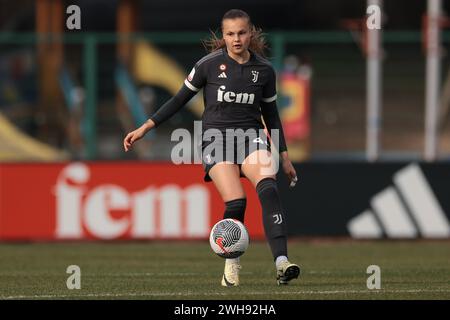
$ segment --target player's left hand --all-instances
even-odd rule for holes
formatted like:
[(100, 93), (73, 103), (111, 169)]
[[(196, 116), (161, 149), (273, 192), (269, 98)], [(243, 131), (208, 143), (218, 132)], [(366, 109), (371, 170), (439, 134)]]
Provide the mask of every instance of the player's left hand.
[(290, 160), (289, 159), (285, 159), (283, 160), (282, 161), (282, 165), (284, 173), (286, 174), (290, 183), (290, 186), (291, 188), (295, 186), (298, 180), (296, 172)]

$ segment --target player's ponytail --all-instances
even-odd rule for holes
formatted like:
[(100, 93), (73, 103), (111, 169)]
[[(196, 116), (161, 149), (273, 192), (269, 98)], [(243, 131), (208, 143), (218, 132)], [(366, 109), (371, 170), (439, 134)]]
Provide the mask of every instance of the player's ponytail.
[[(246, 18), (248, 21), (250, 28), (250, 32), (252, 33), (252, 37), (249, 45), (249, 49), (258, 54), (266, 58), (265, 51), (268, 47), (261, 28), (256, 28), (252, 23), (249, 15), (245, 11), (237, 9), (233, 9), (226, 12), (222, 18), (222, 22), (227, 19)], [(202, 41), (203, 44), (208, 51), (211, 52), (227, 47), (223, 38), (217, 36), (216, 32), (211, 31), (211, 36), (209, 39)]]

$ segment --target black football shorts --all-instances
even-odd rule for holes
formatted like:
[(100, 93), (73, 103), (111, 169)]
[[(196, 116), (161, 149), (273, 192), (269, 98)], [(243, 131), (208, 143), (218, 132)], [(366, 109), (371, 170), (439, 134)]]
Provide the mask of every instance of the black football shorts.
[[(215, 164), (226, 161), (231, 163), (238, 164), (240, 168), (244, 160), (252, 153), (257, 150), (266, 150), (270, 152), (270, 141), (262, 129), (251, 129), (249, 130), (238, 129), (234, 130), (221, 131), (217, 130), (206, 130), (203, 134), (202, 139), (200, 142), (201, 148), (202, 162), (205, 172), (204, 181), (207, 182), (213, 181), (209, 175), (209, 171)], [(241, 177), (243, 176), (241, 171)]]

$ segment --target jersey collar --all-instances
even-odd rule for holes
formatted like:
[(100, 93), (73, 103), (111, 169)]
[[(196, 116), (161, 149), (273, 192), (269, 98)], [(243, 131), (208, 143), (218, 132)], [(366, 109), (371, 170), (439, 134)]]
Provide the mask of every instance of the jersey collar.
[(225, 58), (233, 63), (234, 63), (239, 66), (246, 66), (255, 64), (256, 58), (255, 59), (255, 54), (252, 50), (248, 49), (250, 53), (250, 57), (248, 61), (242, 64), (239, 63), (228, 55), (228, 53), (226, 47), (225, 47), (221, 49)]

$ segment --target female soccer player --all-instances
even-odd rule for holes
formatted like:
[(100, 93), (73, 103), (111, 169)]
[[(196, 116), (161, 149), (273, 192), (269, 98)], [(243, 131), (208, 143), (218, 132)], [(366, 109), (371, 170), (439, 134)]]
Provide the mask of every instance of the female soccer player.
[[(279, 153), (284, 171), (293, 186), (297, 180), (296, 172), (288, 156), (286, 145), (276, 103), (276, 80), (274, 70), (269, 62), (262, 57), (265, 43), (260, 31), (254, 27), (247, 13), (241, 10), (234, 9), (225, 13), (221, 22), (222, 38), (213, 37), (209, 42), (212, 52), (198, 61), (184, 82), (183, 86), (177, 94), (169, 100), (139, 128), (127, 134), (123, 142), (125, 151), (129, 150), (133, 144), (151, 130), (172, 116), (203, 87), (205, 109), (202, 118), (202, 162), (206, 173), (204, 181), (213, 181), (225, 204), (224, 218), (238, 219), (243, 222), (246, 205), (246, 198), (240, 179), (241, 175), (246, 177), (256, 189), (261, 204), (265, 233), (275, 261), (278, 284), (286, 284), (300, 274), (299, 266), (288, 261), (287, 254), (287, 235), (283, 210), (281, 206), (276, 180), (276, 172), (277, 164), (271, 155), (270, 141), (265, 134), (261, 115), (270, 135), (272, 142), (276, 143), (275, 135), (279, 137)], [(224, 286), (239, 286), (239, 277), (240, 263), (238, 259), (226, 259), (224, 272), (221, 283)]]

